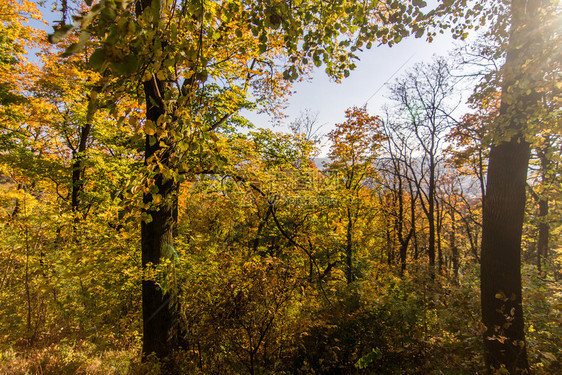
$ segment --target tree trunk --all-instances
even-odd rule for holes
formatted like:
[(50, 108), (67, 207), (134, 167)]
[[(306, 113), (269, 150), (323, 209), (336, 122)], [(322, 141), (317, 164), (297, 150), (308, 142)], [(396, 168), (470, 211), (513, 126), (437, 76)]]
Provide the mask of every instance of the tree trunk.
[[(72, 164), (72, 179), (71, 200), (72, 210), (76, 216), (80, 209), (80, 196), (82, 192), (84, 184), (83, 178), (84, 174), (84, 152), (86, 151), (87, 143), (92, 124), (88, 123), (81, 127), (79, 145), (76, 153), (73, 153)], [(75, 217), (75, 222), (79, 218)]]
[(72, 172), (71, 204), (72, 210), (75, 215), (74, 222), (78, 222), (80, 219), (77, 214), (80, 210), (81, 199), (81, 195), (83, 191), (84, 183), (84, 173), (85, 169), (84, 156), (87, 146), (89, 136), (91, 131), (94, 115), (97, 109), (97, 100), (96, 102), (97, 92), (93, 89), (90, 94), (90, 100), (88, 104), (85, 124), (80, 129), (80, 136), (78, 148), (73, 150), (73, 155), (71, 164)]
[[(549, 211), (549, 201), (544, 191), (538, 199), (539, 211), (538, 220), (539, 218), (537, 253), (537, 267), (540, 274), (542, 274), (542, 264), (548, 257), (550, 226), (547, 220), (547, 218)], [(537, 151), (540, 160), (541, 176), (541, 183), (544, 187), (548, 182), (548, 170), (550, 162), (547, 156), (547, 149)]]
[[(175, 218), (175, 205), (177, 190), (173, 180), (166, 179), (161, 171), (156, 170), (153, 176), (153, 182), (143, 197), (144, 207), (142, 211), (141, 234), (142, 263), (144, 268), (158, 265), (163, 258), (173, 259), (173, 234), (176, 223)], [(171, 293), (163, 293), (154, 280), (143, 280), (142, 284), (143, 310), (143, 356), (155, 353), (158, 358), (167, 358), (173, 349), (171, 341), (175, 324), (171, 304)], [(145, 165), (149, 166), (155, 162), (153, 158), (158, 157), (160, 164), (165, 167), (169, 166), (169, 148), (165, 151), (160, 145), (160, 140), (148, 135), (145, 142)], [(147, 103), (157, 103), (156, 87), (163, 88), (157, 80), (144, 83), (147, 107), (147, 119), (156, 123), (159, 116), (165, 113), (163, 108), (158, 105), (151, 105)], [(161, 197), (158, 203), (153, 202), (156, 194)]]
[(351, 210), (348, 206), (347, 211), (347, 216), (348, 220), (346, 238), (346, 278), (348, 284), (354, 281), (353, 271), (352, 264), (352, 242), (353, 222)]
[(413, 244), (413, 260), (417, 260), (419, 256), (419, 247), (417, 239), (416, 226), (416, 215), (415, 211), (416, 207), (416, 201), (414, 198), (414, 193), (412, 183), (408, 181), (409, 192), (410, 196), (410, 218), (412, 234)]
[(548, 201), (545, 197), (539, 200), (539, 227), (537, 251), (537, 267), (539, 272), (542, 273), (542, 265), (543, 261), (547, 259), (548, 255), (549, 237), (550, 227), (548, 222), (546, 221), (549, 210), (548, 207)]
[(463, 220), (465, 232), (469, 240), (470, 248), (470, 250), (473, 256), (476, 263), (480, 263), (480, 257), (478, 253), (478, 234), (473, 232), (470, 226), (469, 220), (465, 217), (461, 217), (462, 222)]
[(387, 252), (387, 264), (390, 268), (393, 264), (394, 260), (394, 242), (392, 239), (390, 231), (390, 222), (389, 224), (387, 219), (386, 226), (386, 230)]
[(519, 139), (515, 139), (491, 148), (487, 188), (487, 196), (483, 214), (483, 230), (481, 260), (481, 290), (483, 323), (487, 328), (484, 339), (486, 365), (488, 369), (492, 367), (498, 369), (502, 364), (512, 373), (521, 373), (518, 369), (528, 369), (526, 354), (521, 291), (521, 240), (525, 201), (525, 184), (529, 151), (529, 144)]
[(414, 233), (414, 228), (412, 227), (404, 240), (400, 242), (400, 247), (399, 251), (400, 255), (400, 265), (401, 263), (400, 273), (402, 276), (405, 271), (407, 266), (407, 251), (410, 240), (412, 237)]
[[(511, 5), (511, 28), (507, 54), (503, 72), (502, 97), (498, 124), (502, 131), (496, 133), (501, 135), (493, 144), (490, 151), (486, 194), (483, 210), (483, 227), (481, 261), (481, 286), (482, 320), (487, 329), (484, 335), (484, 350), (487, 372), (493, 374), (495, 369), (504, 367), (512, 374), (528, 374), (529, 366), (527, 359), (522, 302), (521, 279), (521, 240), (525, 206), (525, 194), (526, 180), (530, 151), (529, 143), (525, 139), (525, 132), (533, 112), (538, 102), (538, 96), (534, 90), (532, 77), (525, 75), (524, 67), (534, 55), (531, 47), (536, 48), (536, 36), (531, 31), (539, 7), (540, 1), (514, 0)], [(523, 88), (522, 81), (530, 84), (531, 89)], [(505, 134), (514, 134), (511, 138)]]
[(443, 273), (444, 263), (442, 247), (442, 240), (441, 236), (442, 232), (443, 213), (439, 204), (436, 199), (436, 239), (437, 249), (438, 269), (439, 273)]
[[(404, 199), (404, 192), (402, 180), (402, 176), (398, 176), (398, 188), (397, 192), (398, 208), (398, 213), (397, 211), (398, 218), (396, 221), (396, 229), (399, 245), (400, 269), (400, 275), (403, 275), (406, 269), (407, 263), (407, 249), (411, 238), (414, 233), (414, 229), (413, 224), (405, 238), (403, 231), (405, 226)], [(413, 200), (413, 197), (410, 198)]]
[(451, 218), (450, 239), (450, 243), (452, 262), (453, 274), (454, 282), (458, 284), (459, 270), (459, 253), (458, 248), (456, 244), (456, 231), (455, 233), (456, 228), (455, 215), (454, 209), (451, 209), (451, 214), (450, 212)]
[(431, 160), (430, 165), (430, 169), (428, 199), (427, 197), (428, 203), (427, 216), (429, 228), (428, 248), (428, 252), (430, 271), (430, 276), (434, 278), (435, 259), (435, 255), (436, 250), (435, 246), (436, 242), (435, 219), (435, 166), (433, 162), (433, 158), (431, 154), (430, 156)]
[[(142, 265), (143, 269), (160, 264), (162, 259), (173, 259), (173, 238), (177, 217), (177, 184), (171, 179), (166, 178), (161, 168), (171, 168), (170, 155), (174, 145), (168, 144), (164, 148), (161, 143), (165, 144), (171, 142), (163, 137), (159, 137), (158, 132), (153, 135), (147, 135), (145, 142), (145, 165), (148, 169), (147, 190), (143, 196), (144, 206), (142, 210), (141, 237)], [(143, 360), (153, 353), (160, 359), (167, 359), (177, 346), (178, 339), (176, 306), (172, 303), (173, 294), (169, 291), (164, 292), (157, 284), (155, 280), (143, 279), (142, 284), (143, 344)], [(152, 79), (143, 83), (146, 103), (146, 119), (156, 124), (159, 117), (166, 114), (166, 109), (163, 100), (167, 88), (154, 74)], [(136, 13), (139, 17), (145, 9), (151, 6), (152, 0), (143, 0), (136, 3)], [(162, 167), (158, 166), (157, 160)]]

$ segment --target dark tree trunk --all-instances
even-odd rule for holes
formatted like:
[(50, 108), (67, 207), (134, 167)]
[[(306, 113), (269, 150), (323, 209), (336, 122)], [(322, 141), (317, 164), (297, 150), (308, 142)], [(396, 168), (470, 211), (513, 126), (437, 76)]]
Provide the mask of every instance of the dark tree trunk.
[[(76, 215), (80, 209), (80, 200), (83, 189), (84, 183), (83, 179), (85, 167), (84, 164), (84, 153), (86, 150), (89, 134), (91, 130), (91, 124), (87, 118), (88, 123), (81, 127), (79, 145), (75, 153), (73, 153), (72, 166), (72, 179), (71, 200), (72, 210)], [(78, 216), (74, 218), (78, 221)]]
[[(549, 201), (543, 191), (542, 196), (538, 197), (539, 213), (538, 217), (539, 221), (538, 231), (537, 256), (537, 266), (538, 270), (542, 275), (542, 264), (548, 257), (550, 226), (547, 220), (547, 218), (549, 211)], [(547, 156), (548, 150), (546, 149), (542, 149), (537, 151), (540, 162), (541, 174), (541, 183), (544, 187), (548, 182), (548, 170), (550, 162)], [(550, 144), (549, 137), (547, 137), (547, 144)]]
[[(382, 207), (388, 207), (385, 216), (385, 231), (387, 263), (388, 267), (392, 266), (394, 256), (394, 252), (395, 242), (396, 238), (400, 238), (400, 234), (398, 232), (398, 219), (395, 214), (396, 206), (396, 194), (394, 190), (393, 190), (379, 197), (379, 202)], [(394, 216), (393, 220), (390, 218)]]
[(353, 237), (352, 239), (353, 229), (353, 220), (350, 208), (348, 206), (347, 211), (347, 215), (348, 221), (346, 235), (346, 278), (348, 284), (354, 281), (353, 269), (352, 260), (352, 243)]
[(437, 249), (438, 269), (439, 273), (443, 273), (444, 263), (442, 247), (442, 240), (441, 236), (442, 232), (443, 213), (439, 204), (436, 199), (436, 241)]
[[(480, 143), (480, 147), (478, 150), (478, 166), (476, 170), (476, 173), (479, 183), (481, 199), (482, 203), (484, 202), (486, 194), (485, 186), (485, 182), (484, 173), (485, 175), (484, 166), (484, 156), (482, 150), (484, 146), (481, 140)], [(481, 137), (480, 140), (482, 139)]]
[(97, 92), (93, 89), (90, 94), (90, 100), (88, 104), (85, 124), (80, 129), (80, 134), (79, 143), (77, 149), (73, 149), (73, 156), (71, 164), (72, 172), (71, 204), (75, 217), (75, 223), (81, 219), (77, 214), (80, 210), (81, 200), (81, 195), (83, 191), (84, 185), (85, 160), (84, 158), (87, 147), (88, 140), (91, 132), (94, 116), (97, 109), (97, 100), (96, 102)]
[(548, 255), (549, 237), (550, 227), (548, 222), (546, 221), (549, 210), (548, 205), (548, 200), (544, 198), (539, 201), (539, 228), (537, 250), (537, 267), (539, 272), (542, 272), (542, 265), (543, 261), (547, 259)]
[(517, 369), (528, 369), (525, 344), (521, 289), (521, 239), (525, 200), (525, 184), (529, 153), (529, 145), (523, 141), (515, 139), (491, 148), (486, 201), (483, 214), (483, 230), (481, 260), (481, 277), (482, 311), (483, 322), (487, 329), (484, 339), (486, 366), (498, 369), (502, 364), (513, 373), (520, 373)]
[[(141, 234), (141, 245), (143, 269), (160, 264), (163, 259), (173, 259), (173, 240), (177, 218), (177, 197), (178, 185), (171, 179), (166, 178), (161, 168), (172, 168), (170, 158), (174, 147), (167, 138), (159, 137), (158, 132), (153, 135), (147, 135), (145, 142), (145, 165), (148, 171), (147, 190), (143, 196), (144, 207), (142, 211)], [(160, 359), (167, 359), (177, 346), (179, 339), (176, 306), (173, 293), (169, 291), (165, 292), (152, 280), (143, 278), (142, 285), (143, 345), (143, 359), (153, 353)], [(167, 88), (154, 74), (152, 79), (143, 83), (145, 95), (146, 108), (146, 119), (156, 124), (159, 117), (167, 113), (163, 99)], [(151, 6), (152, 0), (143, 0), (136, 3), (136, 13), (138, 17), (146, 8)], [(162, 147), (161, 142), (167, 146)]]
[[(396, 229), (399, 246), (400, 268), (400, 275), (403, 275), (407, 265), (407, 249), (411, 238), (414, 233), (413, 220), (412, 221), (412, 225), (405, 237), (403, 232), (405, 224), (404, 191), (402, 179), (402, 176), (398, 176), (398, 187), (397, 192), (398, 210), (397, 214), (398, 218), (396, 222)], [(410, 199), (414, 200), (413, 195)]]
[(410, 227), (410, 230), (405, 238), (401, 241), (399, 250), (401, 267), (400, 271), (401, 275), (403, 274), (406, 269), (407, 265), (407, 250), (410, 240), (412, 237), (414, 233), (414, 229)]
[[(416, 226), (416, 215), (415, 211), (416, 205), (416, 199), (413, 198), (419, 196), (414, 194), (413, 187), (411, 181), (408, 181), (409, 192), (410, 196), (410, 214), (411, 228), (413, 244), (413, 256), (414, 260), (417, 260), (419, 256), (419, 247), (417, 239)], [(418, 193), (419, 195), (419, 190)]]
[(459, 271), (459, 253), (458, 248), (456, 245), (456, 234), (455, 229), (456, 231), (455, 213), (453, 209), (451, 209), (451, 220), (450, 237), (449, 241), (450, 243), (452, 262), (453, 276), (455, 283), (458, 283)]
[(427, 216), (429, 228), (428, 249), (429, 264), (430, 268), (431, 277), (434, 277), (435, 257), (436, 234), (435, 227), (435, 167), (432, 155), (430, 155), (431, 159), (430, 164), (430, 171), (429, 182), (428, 195), (427, 202), (428, 200)]
[[(497, 369), (504, 367), (512, 374), (528, 374), (529, 366), (527, 359), (522, 302), (521, 277), (521, 244), (522, 228), (525, 210), (525, 192), (527, 171), (530, 154), (530, 147), (524, 136), (529, 121), (538, 103), (539, 98), (533, 89), (533, 78), (524, 72), (524, 68), (534, 56), (533, 49), (537, 47), (537, 29), (532, 31), (541, 1), (514, 0), (511, 4), (511, 28), (507, 54), (503, 72), (502, 97), (498, 124), (503, 130), (490, 149), (486, 195), (483, 210), (483, 226), (481, 260), (481, 286), (482, 320), (487, 329), (484, 335), (484, 352), (487, 371), (491, 374)], [(531, 88), (529, 91), (518, 82), (528, 82)], [(504, 134), (515, 134), (509, 137)]]
[[(529, 186), (529, 191), (537, 204), (539, 209), (538, 216), (538, 235), (536, 255), (537, 269), (540, 275), (544, 275), (542, 267), (544, 261), (547, 259), (548, 253), (550, 226), (547, 220), (547, 218), (549, 211), (549, 202), (547, 197), (543, 192), (541, 196), (534, 190), (532, 186)], [(540, 150), (538, 152), (541, 163), (541, 185), (547, 185), (547, 170), (549, 162), (546, 156), (546, 151)]]
[[(144, 219), (141, 223), (141, 243), (143, 268), (160, 264), (162, 259), (173, 259), (173, 236), (176, 224), (177, 187), (173, 180), (165, 178), (161, 170), (154, 170), (152, 177), (152, 183), (147, 186), (148, 192), (144, 193), (143, 199), (144, 207), (141, 213)], [(173, 332), (176, 327), (175, 316), (172, 305), (172, 295), (161, 290), (154, 280), (143, 280), (142, 284), (143, 330), (143, 353), (144, 357), (154, 352), (158, 358), (165, 358), (169, 356), (174, 348), (172, 340), (177, 338)], [(160, 145), (160, 140), (155, 136), (146, 136), (145, 147), (145, 163), (149, 171), (156, 167), (154, 158), (158, 157), (160, 164), (165, 168), (170, 166), (170, 147), (164, 148)], [(165, 113), (163, 106), (153, 103), (158, 103), (158, 92), (163, 93), (163, 87), (158, 80), (154, 79), (144, 83), (147, 107), (147, 119), (156, 123), (158, 118)], [(159, 202), (155, 204), (154, 195), (159, 195)]]
[(385, 232), (386, 232), (387, 252), (387, 264), (389, 267), (393, 265), (394, 259), (394, 242), (393, 242), (390, 230), (390, 224), (387, 219), (386, 223), (386, 227)]
[(469, 240), (470, 248), (470, 250), (473, 256), (476, 263), (480, 263), (480, 257), (478, 253), (478, 234), (473, 232), (471, 228), (469, 220), (465, 217), (461, 217), (462, 220), (464, 224), (465, 232), (466, 233)]
[[(159, 142), (167, 140), (158, 139), (155, 135), (146, 137), (145, 146), (145, 164), (148, 168), (151, 182), (148, 186), (143, 198), (144, 207), (142, 211), (141, 238), (142, 264), (144, 268), (160, 264), (163, 259), (173, 259), (173, 241), (175, 229), (177, 222), (177, 185), (173, 180), (165, 178), (163, 171), (156, 169), (154, 157), (157, 157), (161, 165), (165, 168), (170, 167), (170, 153), (173, 147), (162, 147)], [(168, 357), (175, 348), (174, 340), (178, 339), (176, 331), (177, 325), (175, 312), (172, 303), (173, 296), (170, 292), (164, 293), (154, 280), (142, 280), (143, 346), (143, 357), (155, 352), (157, 357), (162, 359)], [(143, 84), (147, 103), (153, 103), (152, 105), (147, 104), (147, 119), (156, 122), (161, 115), (165, 114), (163, 106), (154, 103), (158, 103), (159, 93), (163, 93), (163, 86), (158, 80), (154, 79)], [(155, 202), (154, 196), (158, 196), (158, 202)]]

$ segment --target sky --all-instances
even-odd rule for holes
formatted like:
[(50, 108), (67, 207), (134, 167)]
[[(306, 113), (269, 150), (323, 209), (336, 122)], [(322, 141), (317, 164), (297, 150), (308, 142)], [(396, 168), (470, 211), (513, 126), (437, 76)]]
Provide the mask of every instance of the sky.
[[(284, 113), (288, 116), (278, 128), (279, 131), (288, 129), (287, 125), (298, 116), (300, 112), (308, 109), (318, 114), (318, 123), (323, 125), (322, 132), (327, 132), (337, 123), (345, 120), (345, 110), (353, 106), (361, 106), (366, 104), (370, 114), (380, 114), (383, 106), (390, 103), (388, 85), (414, 67), (417, 62), (431, 62), (433, 56), (441, 56), (449, 54), (459, 42), (446, 34), (437, 36), (431, 44), (423, 38), (418, 39), (410, 37), (391, 47), (384, 45), (367, 50), (359, 54), (360, 60), (356, 63), (357, 67), (348, 78), (343, 79), (341, 83), (334, 82), (328, 78), (321, 67), (315, 70), (311, 79), (296, 83), (293, 88), (294, 94), (289, 97), (288, 105)], [(269, 116), (246, 112), (245, 115), (258, 127), (271, 127), (272, 122)]]
[[(339, 83), (331, 81), (324, 72), (322, 67), (315, 70), (311, 79), (296, 83), (293, 88), (294, 94), (289, 97), (288, 104), (285, 113), (288, 117), (279, 125), (273, 127), (277, 131), (288, 131), (288, 126), (291, 121), (298, 117), (299, 113), (308, 109), (318, 114), (318, 124), (323, 126), (319, 132), (324, 134), (333, 129), (334, 125), (345, 120), (345, 110), (353, 106), (360, 106), (367, 104), (368, 112), (373, 115), (382, 114), (382, 107), (386, 104), (390, 104), (388, 85), (414, 67), (416, 63), (424, 62), (429, 63), (434, 56), (447, 56), (460, 42), (455, 40), (448, 34), (436, 35), (434, 40), (430, 43), (424, 38), (409, 37), (391, 47), (384, 45), (378, 46), (359, 54), (360, 59), (357, 63), (357, 67), (348, 78), (344, 79)], [(258, 127), (272, 128), (272, 119), (267, 115), (245, 112), (244, 115)], [(327, 147), (322, 147), (322, 151), (324, 155)]]

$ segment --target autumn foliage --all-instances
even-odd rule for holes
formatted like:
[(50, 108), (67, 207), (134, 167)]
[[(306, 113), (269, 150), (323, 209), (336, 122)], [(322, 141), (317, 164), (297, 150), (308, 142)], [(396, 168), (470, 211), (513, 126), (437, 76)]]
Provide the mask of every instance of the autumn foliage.
[[(303, 1), (300, 8), (289, 2), (214, 1), (192, 2), (129, 1), (65, 2), (65, 12), (76, 11), (74, 25), (59, 23), (50, 37), (33, 25), (44, 22), (36, 4), (27, 1), (0, 0), (0, 374), (476, 374), (486, 370), (480, 292), (483, 218), (490, 147), (507, 139), (511, 128), (501, 126), (501, 72), (485, 72), (464, 116), (451, 109), (457, 91), (451, 66), (445, 59), (419, 65), (396, 81), (391, 91), (392, 107), (374, 116), (366, 106), (349, 107), (342, 122), (329, 124), (330, 132), (320, 137), (310, 116), (294, 120), (291, 133), (253, 126), (241, 110), (260, 110), (282, 121), (285, 98), (295, 81), (322, 64), (336, 81), (349, 75), (362, 48), (378, 43), (394, 44), (410, 34), (432, 36), (455, 16), (474, 21), (475, 9), (466, 12), (463, 0), (441, 5), (433, 12), (423, 14), (424, 2)], [(536, 374), (554, 374), (562, 368), (562, 271), (559, 104), (559, 61), (545, 58), (544, 73), (536, 88), (542, 97), (521, 139), (529, 143), (530, 161), (521, 245), (522, 290), (528, 367)], [(499, 311), (508, 321), (494, 332), (509, 330), (510, 311)], [(509, 338), (500, 334), (485, 338), (501, 345)], [(507, 305), (512, 297), (498, 292), (494, 298)], [(453, 28), (462, 37), (471, 23)]]

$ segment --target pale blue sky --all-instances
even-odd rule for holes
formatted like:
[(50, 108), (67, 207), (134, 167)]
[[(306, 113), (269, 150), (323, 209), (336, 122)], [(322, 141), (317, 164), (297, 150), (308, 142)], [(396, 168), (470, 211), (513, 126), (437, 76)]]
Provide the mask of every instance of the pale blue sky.
[[(288, 107), (285, 112), (289, 117), (283, 121), (283, 126), (275, 127), (278, 131), (289, 129), (285, 127), (303, 110), (308, 109), (318, 113), (318, 123), (323, 124), (322, 133), (329, 131), (336, 123), (344, 121), (345, 117), (345, 110), (353, 106), (362, 106), (368, 100), (368, 111), (372, 114), (381, 114), (381, 108), (385, 103), (389, 103), (386, 83), (391, 83), (419, 62), (430, 62), (434, 55), (446, 55), (450, 53), (458, 42), (447, 34), (443, 34), (436, 37), (432, 43), (428, 43), (424, 38), (417, 39), (412, 37), (406, 39), (392, 47), (384, 45), (367, 50), (359, 55), (360, 59), (357, 63), (357, 67), (348, 78), (339, 83), (332, 82), (325, 74), (322, 67), (316, 70), (310, 80), (296, 83), (292, 89), (296, 92), (289, 99)], [(261, 115), (246, 112), (245, 114), (257, 127), (271, 127), (270, 118), (266, 115)]]

